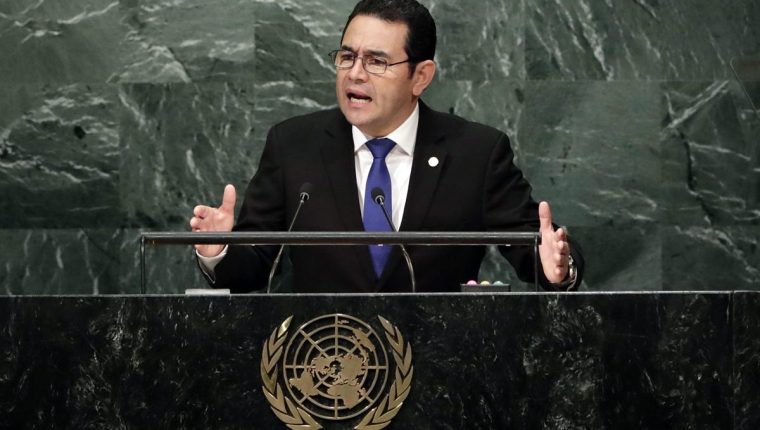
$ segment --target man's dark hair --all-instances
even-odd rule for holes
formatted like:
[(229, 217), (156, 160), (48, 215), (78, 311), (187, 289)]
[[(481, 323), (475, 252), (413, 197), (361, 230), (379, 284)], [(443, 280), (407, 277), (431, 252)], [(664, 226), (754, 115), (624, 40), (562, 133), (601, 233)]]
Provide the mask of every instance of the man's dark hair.
[(346, 30), (353, 18), (359, 15), (376, 17), (385, 21), (397, 23), (398, 22), (406, 24), (408, 30), (405, 49), (412, 72), (417, 64), (422, 61), (434, 59), (436, 44), (436, 28), (435, 23), (428, 9), (415, 0), (361, 0), (355, 7), (346, 22), (341, 39), (345, 36)]

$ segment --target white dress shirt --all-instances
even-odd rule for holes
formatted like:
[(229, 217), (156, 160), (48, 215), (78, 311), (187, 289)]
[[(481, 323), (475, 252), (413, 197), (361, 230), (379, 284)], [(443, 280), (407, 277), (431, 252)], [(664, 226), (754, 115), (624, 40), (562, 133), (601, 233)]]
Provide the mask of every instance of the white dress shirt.
[[(392, 194), (392, 212), (391, 217), (396, 228), (400, 229), (403, 216), (411, 172), (419, 119), (419, 104), (417, 104), (411, 115), (395, 130), (386, 136), (368, 136), (361, 132), (356, 126), (352, 126), (352, 132), (354, 147), (355, 169), (358, 193), (358, 198), (362, 216), (364, 212), (364, 197), (367, 179), (373, 160), (371, 152), (365, 143), (374, 138), (389, 138), (397, 144), (386, 157), (386, 163), (391, 178)], [(203, 270), (213, 278), (213, 270), (226, 254), (227, 248), (226, 246), (221, 253), (214, 257), (204, 257), (196, 252)]]
[[(392, 195), (392, 218), (395, 228), (400, 229), (405, 206), (412, 166), (413, 156), (416, 140), (419, 116), (419, 105), (417, 105), (411, 115), (395, 130), (386, 136), (377, 136), (390, 139), (396, 143), (385, 159), (391, 179)], [(366, 144), (367, 141), (377, 137), (364, 135), (356, 126), (352, 126), (352, 132), (354, 144), (355, 166), (358, 194), (362, 217), (364, 213), (364, 198), (367, 180), (373, 160), (372, 154)]]

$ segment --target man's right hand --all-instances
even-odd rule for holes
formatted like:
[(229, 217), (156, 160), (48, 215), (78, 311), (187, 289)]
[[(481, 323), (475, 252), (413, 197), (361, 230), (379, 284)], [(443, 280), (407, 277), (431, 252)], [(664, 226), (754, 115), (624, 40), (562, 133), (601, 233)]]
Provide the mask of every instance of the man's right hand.
[[(229, 184), (225, 186), (222, 202), (219, 208), (215, 208), (207, 206), (201, 205), (196, 206), (193, 210), (193, 216), (190, 220), (189, 224), (193, 232), (230, 232), (234, 224), (234, 211), (236, 199), (236, 192), (233, 185)], [(205, 257), (214, 257), (220, 254), (224, 249), (226, 245), (210, 244), (196, 244), (195, 247), (199, 254)]]

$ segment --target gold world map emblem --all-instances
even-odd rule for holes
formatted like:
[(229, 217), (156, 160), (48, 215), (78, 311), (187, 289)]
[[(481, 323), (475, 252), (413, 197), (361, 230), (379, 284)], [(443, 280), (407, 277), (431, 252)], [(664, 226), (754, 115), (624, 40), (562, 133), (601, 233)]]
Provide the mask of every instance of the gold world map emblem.
[[(264, 394), (277, 417), (291, 429), (322, 429), (315, 417), (333, 421), (351, 419), (363, 414), (355, 429), (381, 429), (387, 426), (396, 415), (410, 391), (413, 373), (411, 345), (405, 342), (398, 328), (378, 315), (385, 339), (390, 347), (390, 359), (383, 337), (364, 321), (346, 314), (331, 314), (315, 318), (305, 323), (289, 334), (292, 315), (288, 318), (271, 334), (262, 351), (261, 370)], [(393, 378), (390, 388), (386, 389), (388, 381)]]

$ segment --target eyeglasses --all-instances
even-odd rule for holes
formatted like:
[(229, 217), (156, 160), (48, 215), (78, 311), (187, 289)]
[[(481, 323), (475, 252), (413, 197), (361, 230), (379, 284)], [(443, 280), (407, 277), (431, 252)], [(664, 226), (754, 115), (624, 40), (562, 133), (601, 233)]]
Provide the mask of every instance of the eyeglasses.
[(329, 53), (329, 56), (333, 61), (337, 69), (345, 70), (353, 68), (356, 59), (361, 59), (362, 64), (365, 71), (371, 74), (379, 75), (384, 74), (388, 67), (409, 62), (411, 62), (411, 58), (406, 60), (389, 64), (388, 60), (371, 55), (357, 56), (356, 53), (346, 50), (336, 50)]

